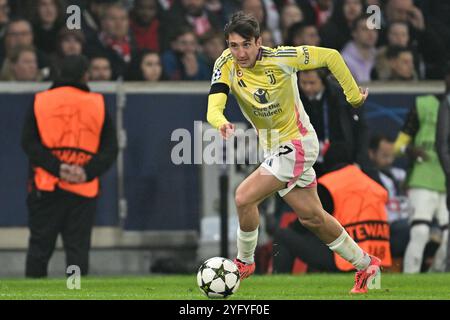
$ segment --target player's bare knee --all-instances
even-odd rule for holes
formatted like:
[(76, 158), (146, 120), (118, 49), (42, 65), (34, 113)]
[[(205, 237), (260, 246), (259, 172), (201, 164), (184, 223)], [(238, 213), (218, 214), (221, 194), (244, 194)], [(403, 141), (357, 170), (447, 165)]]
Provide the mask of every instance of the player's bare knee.
[(235, 202), (237, 209), (244, 209), (252, 205), (251, 200), (250, 202), (249, 198), (245, 195), (246, 194), (238, 189), (236, 192), (235, 197)]
[(312, 213), (301, 217), (299, 219), (302, 225), (308, 229), (311, 230), (318, 230), (322, 228), (325, 224), (325, 218), (323, 214), (316, 214)]

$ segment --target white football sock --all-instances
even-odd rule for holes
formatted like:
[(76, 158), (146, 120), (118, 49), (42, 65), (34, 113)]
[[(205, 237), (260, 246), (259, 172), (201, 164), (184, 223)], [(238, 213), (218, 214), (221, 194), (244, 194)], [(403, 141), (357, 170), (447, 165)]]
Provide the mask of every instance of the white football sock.
[(238, 226), (237, 235), (237, 243), (238, 251), (237, 258), (241, 261), (250, 264), (254, 263), (254, 253), (257, 245), (258, 235), (258, 227), (256, 230), (249, 232), (243, 232)]
[(403, 269), (403, 273), (419, 273), (421, 268), (423, 257), (424, 250), (426, 245), (429, 240), (430, 232), (430, 227), (425, 224), (419, 224), (411, 227), (410, 232), (410, 239), (405, 253)]
[(330, 249), (336, 253), (344, 259), (352, 264), (357, 270), (361, 270), (366, 269), (369, 265), (371, 261), (369, 255), (362, 250), (357, 244), (348, 234), (344, 229), (341, 235), (335, 240), (331, 243), (327, 245)]

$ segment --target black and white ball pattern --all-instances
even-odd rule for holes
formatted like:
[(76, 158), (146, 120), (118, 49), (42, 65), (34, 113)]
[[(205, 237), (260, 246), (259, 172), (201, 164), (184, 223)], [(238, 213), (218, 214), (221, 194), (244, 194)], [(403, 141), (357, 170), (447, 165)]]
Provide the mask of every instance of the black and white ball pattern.
[(220, 257), (215, 257), (209, 259), (202, 264), (199, 269), (197, 275), (197, 283), (201, 291), (209, 298), (225, 298), (231, 295), (237, 291), (239, 287), (240, 281), (239, 271), (236, 265), (231, 260)]

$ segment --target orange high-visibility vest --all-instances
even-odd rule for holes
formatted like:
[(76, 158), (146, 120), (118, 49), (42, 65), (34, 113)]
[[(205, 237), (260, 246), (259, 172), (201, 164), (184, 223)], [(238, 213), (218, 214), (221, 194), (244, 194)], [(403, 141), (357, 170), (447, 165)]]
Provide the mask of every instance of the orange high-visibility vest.
[[(332, 172), (321, 177), (318, 182), (327, 188), (332, 197), (334, 205), (334, 216), (343, 226), (349, 234), (361, 248), (370, 254), (379, 257), (382, 261), (382, 265), (386, 267), (390, 267), (392, 263), (389, 239), (390, 239), (390, 231), (385, 206), (388, 199), (388, 194), (385, 189), (366, 175), (357, 167), (352, 164), (337, 171)], [(335, 253), (334, 255), (336, 266), (343, 271), (348, 271), (354, 269), (352, 265)]]
[[(100, 139), (105, 117), (105, 106), (103, 96), (100, 94), (87, 92), (76, 88), (67, 86), (53, 89), (36, 94), (34, 105), (34, 111), (41, 140), (44, 146), (50, 149), (55, 156), (65, 163), (85, 166), (97, 152), (100, 144)], [(37, 189), (45, 191), (54, 191), (56, 186), (64, 190), (86, 197), (96, 197), (99, 191), (99, 182), (98, 178), (82, 184), (70, 184), (52, 175), (41, 167), (34, 167), (34, 181)]]

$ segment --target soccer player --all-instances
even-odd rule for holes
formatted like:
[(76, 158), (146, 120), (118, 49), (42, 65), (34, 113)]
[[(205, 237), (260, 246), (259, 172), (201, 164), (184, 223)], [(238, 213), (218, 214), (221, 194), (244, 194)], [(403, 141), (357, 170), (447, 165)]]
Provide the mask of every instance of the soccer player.
[(301, 223), (317, 236), (335, 252), (354, 266), (357, 270), (352, 293), (367, 293), (367, 280), (372, 276), (379, 274), (381, 267), (381, 260), (363, 251), (333, 216), (324, 211), (317, 194), (315, 173), (312, 167), (319, 153), (319, 145), (317, 136), (304, 110), (298, 93), (296, 71), (328, 67), (342, 87), (348, 102), (355, 107), (362, 106), (368, 95), (368, 90), (359, 88), (339, 53), (335, 50), (310, 46), (269, 48), (261, 46), (261, 41), (259, 25), (255, 18), (242, 12), (236, 12), (224, 29), (228, 47), (216, 61), (214, 68), (208, 102), (207, 120), (211, 125), (219, 130), (223, 138), (228, 139), (234, 132), (235, 126), (227, 120), (223, 114), (229, 90), (234, 94), (244, 115), (258, 132), (259, 140), (265, 152), (265, 160), (258, 169), (243, 181), (236, 191), (235, 200), (239, 218), (238, 238), (237, 242), (238, 254), (235, 260), (243, 280), (255, 271), (254, 254), (257, 243), (259, 220), (258, 204), (276, 191), (294, 209)]

